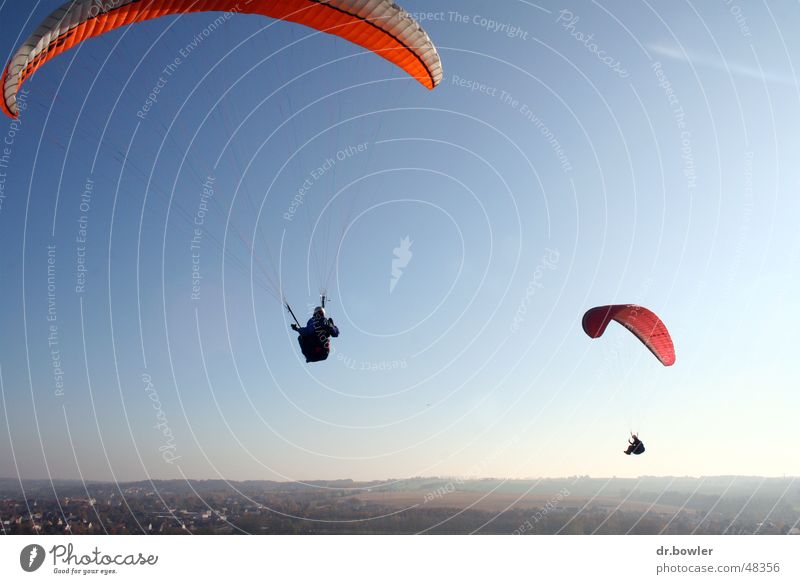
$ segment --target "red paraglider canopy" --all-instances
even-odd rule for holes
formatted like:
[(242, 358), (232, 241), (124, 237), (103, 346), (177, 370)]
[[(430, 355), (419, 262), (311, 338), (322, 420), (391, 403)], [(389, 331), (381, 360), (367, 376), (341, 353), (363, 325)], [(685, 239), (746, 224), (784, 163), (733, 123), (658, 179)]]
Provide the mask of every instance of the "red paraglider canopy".
[(0, 108), (9, 117), (16, 118), (19, 114), (16, 96), (23, 82), (49, 60), (89, 39), (121, 27), (169, 15), (211, 11), (256, 14), (301, 24), (341, 37), (378, 54), (401, 68), (429, 89), (433, 89), (442, 80), (442, 67), (438, 52), (429, 37), (412, 15), (390, 0), (250, 0), (243, 2), (230, 0), (70, 0), (49, 15), (10, 60), (0, 80), (3, 97)]
[(592, 308), (583, 315), (582, 325), (586, 334), (592, 338), (598, 338), (603, 334), (610, 321), (614, 320), (628, 329), (656, 356), (663, 365), (670, 366), (674, 364), (676, 358), (673, 342), (667, 328), (657, 315), (645, 308), (634, 304), (625, 304), (621, 305), (609, 305)]

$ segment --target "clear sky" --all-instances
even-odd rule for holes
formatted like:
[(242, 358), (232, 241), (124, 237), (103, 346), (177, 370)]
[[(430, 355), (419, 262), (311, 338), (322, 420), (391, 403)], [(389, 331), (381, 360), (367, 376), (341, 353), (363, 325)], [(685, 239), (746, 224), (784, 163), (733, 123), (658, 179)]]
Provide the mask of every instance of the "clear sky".
[[(800, 54), (800, 7), (732, 3), (437, 1), (435, 11), (418, 15), (441, 53), (446, 77), (431, 93), (387, 62), (337, 38), (256, 16), (236, 16), (204, 35), (219, 13), (167, 17), (94, 38), (43, 67), (27, 84), (20, 122), (0, 122), (0, 139), (7, 150), (0, 170), (0, 476), (108, 479), (181, 478), (305, 480), (322, 478), (384, 479), (431, 475), (522, 477), (747, 474), (798, 475), (799, 362), (794, 331), (800, 318), (800, 87), (795, 55)], [(630, 333), (615, 325), (592, 341), (581, 331), (581, 315), (591, 306), (636, 302), (655, 310), (670, 328), (677, 350), (677, 364), (666, 369)], [(281, 289), (302, 320), (327, 286), (331, 312), (342, 332), (327, 363), (308, 366), (302, 360), (279, 299)], [(5, 60), (60, 1), (0, 2), (0, 48)], [(621, 454), (629, 431), (639, 431), (648, 449), (644, 457)], [(410, 13), (431, 10), (430, 2), (407, 0), (401, 3)]]

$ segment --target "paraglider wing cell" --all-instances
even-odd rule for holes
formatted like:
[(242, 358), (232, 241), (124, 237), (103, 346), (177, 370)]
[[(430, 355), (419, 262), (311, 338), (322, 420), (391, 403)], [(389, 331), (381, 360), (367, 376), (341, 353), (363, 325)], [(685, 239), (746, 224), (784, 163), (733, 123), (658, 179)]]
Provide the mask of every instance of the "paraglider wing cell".
[(638, 305), (629, 304), (625, 305), (610, 305), (593, 308), (585, 313), (582, 323), (584, 331), (592, 338), (598, 338), (604, 333), (607, 326), (613, 320), (627, 328), (656, 356), (663, 365), (670, 366), (675, 363), (675, 352), (673, 342), (668, 330), (664, 324), (652, 311)]
[(127, 25), (168, 15), (215, 11), (257, 14), (302, 24), (323, 32), (341, 37), (378, 54), (401, 68), (429, 89), (433, 89), (442, 80), (442, 69), (438, 52), (427, 34), (410, 14), (390, 0), (253, 0), (246, 2), (234, 0), (70, 0), (48, 16), (9, 61), (0, 81), (3, 92), (0, 108), (13, 119), (19, 115), (16, 96), (24, 81), (49, 60), (88, 39)]

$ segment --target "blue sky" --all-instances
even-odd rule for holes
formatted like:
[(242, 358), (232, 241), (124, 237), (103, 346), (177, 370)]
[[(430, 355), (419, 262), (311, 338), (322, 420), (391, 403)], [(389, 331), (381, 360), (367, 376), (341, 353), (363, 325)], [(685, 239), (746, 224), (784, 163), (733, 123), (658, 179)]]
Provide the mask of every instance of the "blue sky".
[[(795, 65), (797, 8), (735, 5), (485, 2), (445, 0), (420, 17), (443, 58), (445, 78), (434, 92), (427, 91), (390, 64), (339, 39), (254, 16), (236, 16), (192, 46), (193, 39), (220, 14), (162, 18), (108, 34), (52, 61), (27, 82), (22, 120), (0, 124), (0, 138), (10, 141), (0, 209), (0, 363), (2, 374), (0, 476), (78, 478), (377, 479), (435, 475), (520, 477), (582, 475), (796, 474), (798, 373), (793, 330), (800, 311), (794, 299), (799, 263), (798, 83)], [(673, 332), (678, 362), (665, 369), (621, 326), (592, 341), (580, 330), (583, 311), (607, 303), (639, 303), (654, 309)], [(302, 362), (278, 296), (281, 288), (299, 313), (307, 314), (321, 286), (329, 290), (331, 314), (343, 331), (328, 362), (310, 367)], [(3, 56), (7, 56), (59, 2), (18, 4), (0, 3)], [(57, 364), (49, 345), (48, 246), (54, 246)], [(408, 236), (412, 255), (391, 290), (393, 251)], [(638, 430), (649, 449), (635, 460), (621, 455), (628, 430)], [(85, 289), (77, 287), (82, 215), (86, 216)], [(191, 245), (198, 213), (203, 215), (195, 264)], [(162, 70), (183, 50), (187, 55), (166, 80)], [(402, 3), (413, 14), (431, 9), (424, 1)], [(194, 272), (200, 273), (199, 300), (191, 297)], [(56, 391), (56, 368), (63, 372), (63, 391)], [(158, 86), (157, 100), (145, 111), (148, 95)]]

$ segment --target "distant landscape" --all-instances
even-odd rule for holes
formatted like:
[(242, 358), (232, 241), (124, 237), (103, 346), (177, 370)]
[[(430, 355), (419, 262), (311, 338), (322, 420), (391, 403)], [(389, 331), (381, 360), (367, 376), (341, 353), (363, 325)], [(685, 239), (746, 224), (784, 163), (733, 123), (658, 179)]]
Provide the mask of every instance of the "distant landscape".
[(419, 478), (358, 483), (350, 480), (284, 483), (267, 481), (226, 482), (221, 480), (132, 482), (126, 483), (0, 479), (0, 521), (5, 534), (467, 534), (800, 534), (800, 481), (795, 477), (771, 478), (731, 476), (685, 477), (595, 478), (583, 476), (558, 479), (519, 480), (447, 478)]

